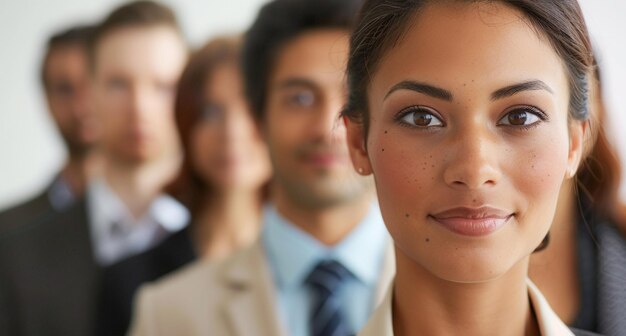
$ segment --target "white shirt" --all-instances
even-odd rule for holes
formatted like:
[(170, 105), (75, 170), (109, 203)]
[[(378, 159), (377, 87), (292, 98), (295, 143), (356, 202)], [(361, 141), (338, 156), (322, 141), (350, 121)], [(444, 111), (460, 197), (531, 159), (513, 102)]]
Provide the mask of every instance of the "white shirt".
[[(530, 302), (535, 312), (541, 335), (544, 336), (574, 336), (573, 332), (563, 323), (552, 309), (537, 287), (528, 278), (527, 282)], [(393, 286), (390, 286), (388, 291), (384, 299), (374, 313), (362, 331), (357, 334), (360, 336), (393, 336), (392, 301)]]
[(95, 258), (101, 266), (106, 266), (131, 256), (142, 252), (156, 245), (169, 235), (185, 227), (189, 220), (189, 214), (185, 207), (171, 197), (164, 194), (158, 196), (151, 204), (147, 212), (139, 218), (134, 218), (126, 206), (106, 183), (103, 178), (91, 180), (87, 188), (87, 200), (90, 225)]

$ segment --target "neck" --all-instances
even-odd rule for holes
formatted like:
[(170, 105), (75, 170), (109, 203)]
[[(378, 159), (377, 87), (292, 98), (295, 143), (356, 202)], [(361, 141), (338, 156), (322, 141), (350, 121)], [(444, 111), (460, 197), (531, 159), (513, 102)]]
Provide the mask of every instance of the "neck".
[(166, 184), (170, 182), (177, 170), (178, 166), (178, 161), (137, 164), (128, 164), (107, 159), (104, 169), (104, 177), (110, 187), (126, 206), (131, 213), (136, 218), (141, 217), (147, 210), (156, 197), (161, 193)]
[(85, 153), (79, 154), (70, 154), (68, 160), (60, 173), (61, 176), (71, 189), (72, 193), (75, 197), (79, 197), (83, 195), (86, 187), (87, 181), (90, 175), (90, 172), (94, 162), (96, 161), (92, 155)]
[(252, 190), (231, 190), (213, 193), (205, 197), (194, 220), (194, 233), (197, 249), (204, 257), (213, 259), (225, 256), (237, 248), (249, 245), (257, 238), (260, 226), (262, 207), (262, 194), (258, 187)]
[(312, 208), (303, 206), (295, 202), (285, 193), (279, 188), (274, 188), (272, 201), (276, 207), (277, 211), (294, 225), (312, 236), (322, 243), (328, 246), (335, 245), (348, 235), (363, 219), (369, 211), (373, 200), (373, 196), (372, 191), (367, 191), (355, 199), (340, 203), (320, 208)]
[[(576, 225), (578, 206), (577, 199), (571, 182), (566, 182), (561, 189), (559, 196), (557, 210), (550, 229), (550, 241), (548, 247), (544, 250), (533, 254), (531, 258), (531, 262), (530, 266), (531, 272), (541, 265), (546, 265), (551, 261), (559, 263), (563, 262), (562, 257), (571, 255), (574, 256), (576, 252), (575, 247), (576, 229)], [(567, 258), (568, 261), (572, 258)]]
[(580, 306), (580, 291), (578, 279), (577, 250), (576, 238), (578, 205), (572, 182), (567, 181), (563, 186), (559, 195), (557, 210), (550, 231), (550, 242), (546, 249), (532, 254), (530, 259), (529, 276), (542, 292), (554, 310), (565, 323), (573, 323), (578, 315)]
[(393, 309), (393, 322), (395, 335), (521, 335), (540, 335), (539, 329), (531, 309), (526, 281), (527, 259), (523, 260), (506, 274), (496, 279), (481, 283), (456, 283), (441, 279), (419, 266), (396, 248), (397, 272), (394, 286)]

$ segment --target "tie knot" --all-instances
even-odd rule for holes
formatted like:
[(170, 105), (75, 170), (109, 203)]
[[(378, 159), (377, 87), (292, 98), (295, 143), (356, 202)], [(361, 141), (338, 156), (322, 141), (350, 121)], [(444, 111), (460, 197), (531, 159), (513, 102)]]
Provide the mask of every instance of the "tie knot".
[(326, 260), (319, 263), (309, 275), (305, 281), (316, 290), (324, 292), (324, 294), (329, 295), (334, 294), (351, 274), (349, 270), (345, 268), (342, 264), (334, 260)]

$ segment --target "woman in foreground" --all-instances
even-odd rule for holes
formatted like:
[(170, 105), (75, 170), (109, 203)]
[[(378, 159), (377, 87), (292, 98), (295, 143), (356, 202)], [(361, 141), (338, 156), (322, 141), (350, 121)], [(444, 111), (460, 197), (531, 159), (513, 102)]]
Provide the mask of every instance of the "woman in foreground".
[(375, 313), (361, 334), (370, 335), (573, 335), (528, 278), (529, 257), (546, 237), (553, 218), (561, 184), (574, 176), (581, 160), (588, 116), (587, 83), (592, 63), (589, 39), (579, 6), (575, 0), (531, 1), (431, 1), (371, 0), (365, 2), (357, 27), (352, 37), (348, 66), (349, 102), (344, 112), (354, 166), (360, 173), (374, 175), (383, 218), (395, 242), (397, 275), (386, 300)]

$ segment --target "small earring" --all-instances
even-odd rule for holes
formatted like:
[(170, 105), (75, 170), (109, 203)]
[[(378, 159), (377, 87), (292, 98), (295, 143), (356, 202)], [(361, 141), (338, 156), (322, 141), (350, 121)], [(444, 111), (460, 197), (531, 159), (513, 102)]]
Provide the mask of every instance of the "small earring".
[(363, 174), (364, 172), (363, 168), (359, 167), (357, 170), (359, 174)]
[(570, 169), (567, 170), (568, 179), (569, 178), (573, 178), (575, 176), (576, 172), (576, 170), (570, 168)]

